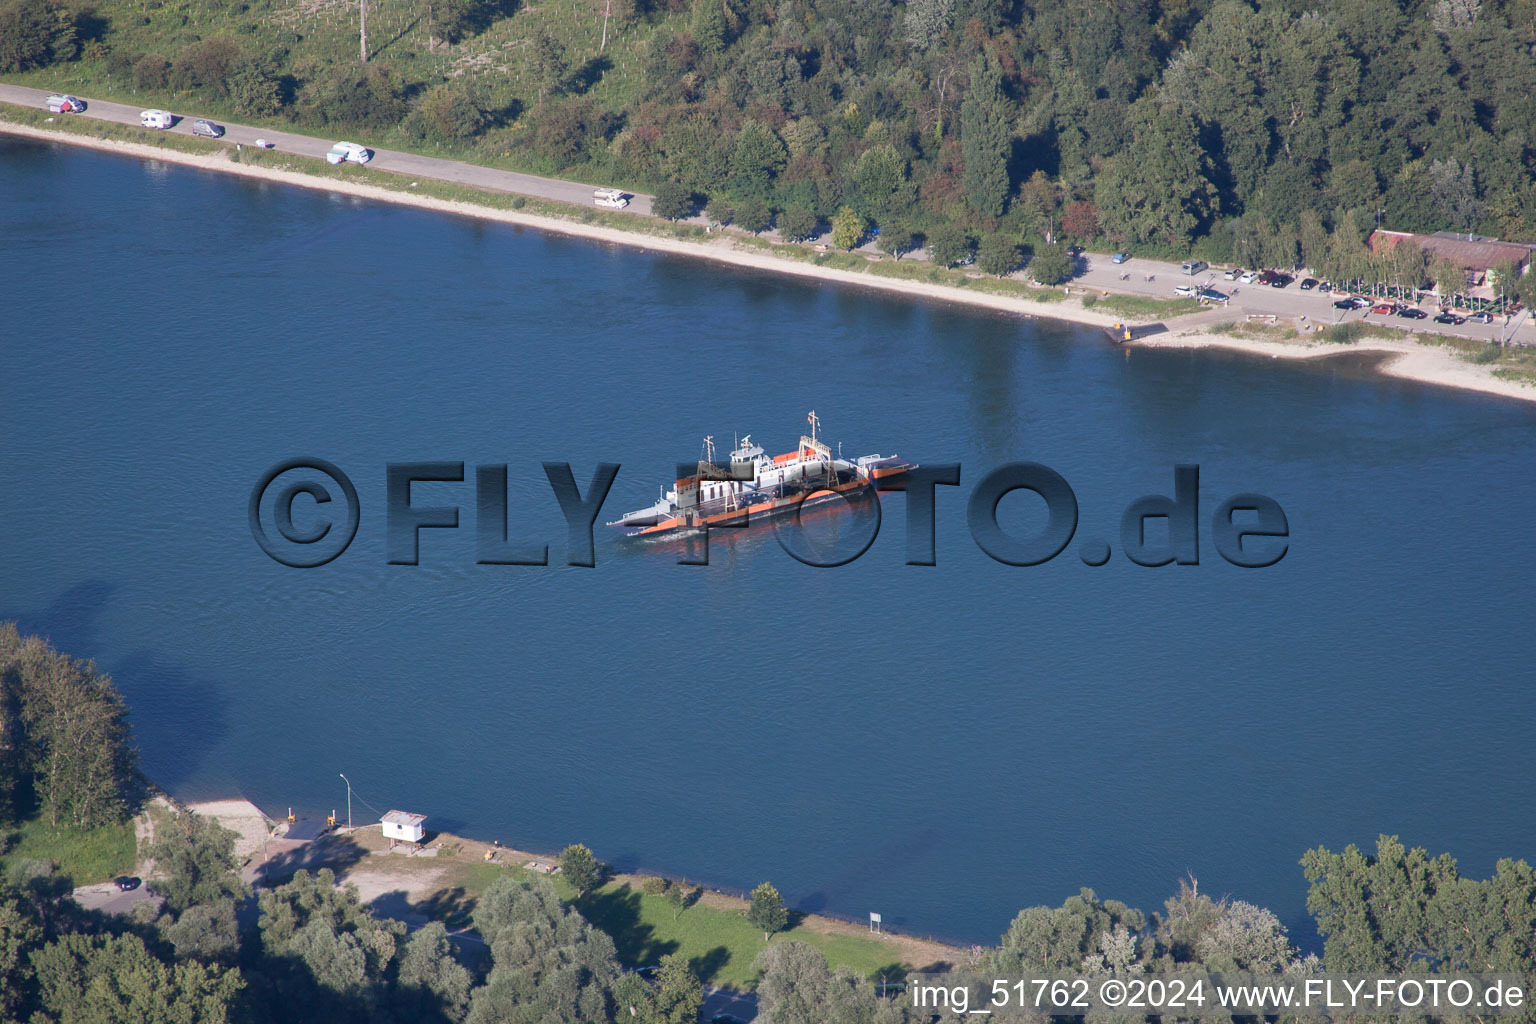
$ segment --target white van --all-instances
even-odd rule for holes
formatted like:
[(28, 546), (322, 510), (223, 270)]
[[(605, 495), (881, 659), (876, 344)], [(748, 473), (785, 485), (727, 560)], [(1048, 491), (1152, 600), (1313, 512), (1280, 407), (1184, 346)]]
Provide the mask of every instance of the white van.
[(594, 203), (599, 206), (610, 208), (623, 208), (627, 206), (629, 201), (626, 195), (622, 190), (614, 188), (599, 188), (594, 191)]
[(160, 130), (170, 129), (173, 124), (173, 116), (166, 111), (155, 109), (141, 111), (140, 117), (141, 125), (145, 127)]
[(360, 145), (338, 140), (326, 154), (326, 159), (328, 163), (335, 165), (347, 162), (362, 164), (368, 163), (373, 155), (372, 151)]

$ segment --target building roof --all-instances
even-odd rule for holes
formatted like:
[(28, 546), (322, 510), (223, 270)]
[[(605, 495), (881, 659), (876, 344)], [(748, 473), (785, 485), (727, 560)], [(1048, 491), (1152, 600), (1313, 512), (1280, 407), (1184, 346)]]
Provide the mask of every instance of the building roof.
[(418, 814), (396, 810), (391, 810), (383, 816), (380, 822), (400, 826), (412, 826), (417, 825), (424, 821), (426, 816), (422, 814)]
[(1493, 268), (1506, 261), (1522, 264), (1531, 258), (1532, 251), (1530, 246), (1481, 238), (1469, 241), (1464, 236), (1426, 235), (1377, 229), (1369, 237), (1366, 244), (1374, 251), (1388, 251), (1405, 242), (1415, 244), (1429, 254), (1447, 258), (1466, 268), (1485, 271)]

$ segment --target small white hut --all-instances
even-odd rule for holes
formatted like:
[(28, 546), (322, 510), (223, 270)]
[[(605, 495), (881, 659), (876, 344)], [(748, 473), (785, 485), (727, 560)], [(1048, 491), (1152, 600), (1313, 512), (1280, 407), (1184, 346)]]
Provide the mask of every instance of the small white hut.
[(395, 810), (390, 810), (381, 820), (383, 836), (390, 840), (390, 846), (392, 850), (397, 842), (404, 842), (416, 846), (423, 841), (425, 834), (424, 824), (425, 815)]

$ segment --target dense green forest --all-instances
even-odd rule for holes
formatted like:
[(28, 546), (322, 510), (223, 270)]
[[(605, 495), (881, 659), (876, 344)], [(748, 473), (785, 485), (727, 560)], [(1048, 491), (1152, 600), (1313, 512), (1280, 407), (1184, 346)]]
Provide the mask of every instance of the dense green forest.
[[(459, 1024), (694, 1024), (703, 996), (699, 965), (677, 952), (662, 957), (653, 979), (621, 966), (613, 938), (586, 921), (579, 910), (605, 871), (584, 846), (570, 846), (560, 858), (575, 897), (565, 900), (544, 876), (500, 873), (472, 904), (466, 934), (455, 941), (440, 919), (408, 933), (404, 923), (378, 916), (330, 871), (288, 870), (288, 880), (254, 894), (239, 877), (234, 835), (214, 820), (183, 812), (155, 828), (154, 844), (139, 852), (158, 866), (150, 884), (163, 903), (141, 902), (126, 916), (85, 910), (70, 898), (72, 881), (43, 864), (16, 864), (0, 881), (0, 1024), (113, 1024), (145, 1021), (275, 1024), (399, 1021)], [(1382, 836), (1374, 853), (1313, 849), (1301, 859), (1309, 910), (1325, 943), (1322, 957), (1300, 954), (1274, 913), (1239, 900), (1213, 899), (1190, 881), (1152, 915), (1084, 889), (1058, 906), (1023, 909), (995, 947), (959, 951), (957, 967), (1004, 977), (1051, 971), (1135, 974), (1188, 967), (1261, 973), (1461, 971), (1530, 972), (1536, 968), (1536, 873), (1525, 862), (1505, 860), (1486, 881), (1462, 877), (1454, 861)], [(32, 810), (82, 833), (100, 816), (120, 817), (133, 807), (130, 735), (111, 681), (10, 626), (0, 626), (0, 680), (7, 716), (8, 815), (25, 805), (17, 795), (36, 789)], [(772, 940), (789, 922), (777, 890), (766, 882), (754, 891), (745, 916), (764, 937), (755, 965), (762, 1024), (926, 1024), (935, 1018), (881, 994), (871, 980), (830, 968), (821, 951), (800, 942)], [(61, 736), (105, 782), (52, 786), (49, 772)], [(77, 732), (55, 720), (58, 693), (70, 693), (93, 729)], [(678, 914), (687, 909), (687, 887), (675, 885)]]
[(723, 216), (801, 236), (845, 209), (898, 234), (930, 235), (941, 227), (1027, 246), (1052, 236), (1261, 265), (1346, 268), (1375, 224), (1411, 231), (1473, 231), (1510, 240), (1535, 240), (1536, 0), (1052, 0), (909, 0), (542, 0), (372, 0), (366, 63), (360, 59), (358, 0), (3, 0), (0, 4), (0, 71), (29, 72), (23, 80), (254, 118), (554, 174), (660, 190), (670, 182)]

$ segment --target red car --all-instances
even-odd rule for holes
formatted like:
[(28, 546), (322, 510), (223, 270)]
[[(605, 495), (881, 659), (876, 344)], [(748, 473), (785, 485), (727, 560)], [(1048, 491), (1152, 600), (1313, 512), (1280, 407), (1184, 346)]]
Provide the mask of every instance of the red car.
[(1383, 314), (1391, 314), (1395, 312), (1397, 308), (1395, 304), (1380, 303), (1371, 307), (1369, 311), (1372, 313)]

